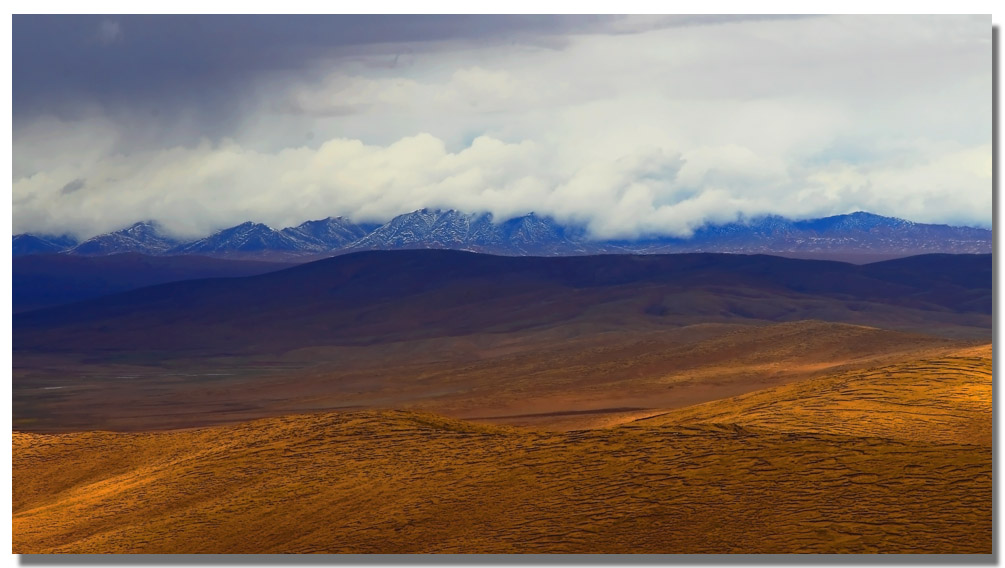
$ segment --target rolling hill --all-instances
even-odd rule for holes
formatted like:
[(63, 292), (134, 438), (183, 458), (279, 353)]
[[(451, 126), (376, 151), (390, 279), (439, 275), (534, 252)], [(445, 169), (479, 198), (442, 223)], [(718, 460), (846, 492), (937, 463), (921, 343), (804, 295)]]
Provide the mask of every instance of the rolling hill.
[(14, 319), (14, 350), (119, 351), (226, 353), (281, 353), (292, 349), (326, 345), (359, 345), (481, 333), (501, 333), (563, 325), (588, 325), (597, 330), (648, 329), (703, 323), (778, 322), (812, 319), (958, 336), (985, 337), (990, 329), (991, 255), (933, 255), (898, 264), (878, 263), (865, 266), (764, 256), (710, 254), (567, 257), (500, 257), (452, 251), (364, 251), (258, 276), (181, 282), (145, 288), (78, 304), (16, 315)]
[(243, 261), (193, 256), (153, 256), (133, 253), (103, 256), (87, 256), (50, 254), (15, 257), (12, 262), (12, 304), (14, 313), (81, 301), (167, 282), (197, 279), (242, 277), (279, 270), (291, 266), (287, 264), (258, 261)]
[(990, 447), (992, 440), (991, 345), (954, 351), (944, 356), (913, 360), (876, 368), (852, 371), (764, 390), (737, 397), (719, 400), (648, 418), (653, 424), (735, 424), (747, 428), (823, 433), (900, 439), (949, 444), (977, 444)]
[(439, 250), (359, 252), (256, 276), (171, 282), (69, 305), (16, 314), (13, 323), (13, 550), (18, 553), (317, 553), (540, 552), (561, 553), (991, 553), (992, 528), (990, 255), (929, 255), (864, 265), (752, 255), (611, 255), (572, 257), (507, 257)]
[[(784, 391), (785, 397), (758, 393), (611, 428), (560, 433), (496, 427), (401, 411), (362, 411), (288, 416), (211, 428), (154, 433), (86, 432), (56, 435), (13, 433), (13, 548), (16, 553), (78, 552), (329, 553), (529, 552), (570, 553), (991, 553), (991, 451), (987, 436), (967, 437), (966, 432), (985, 432), (990, 419), (990, 346), (873, 371), (883, 378), (881, 391), (866, 389), (868, 379), (811, 379)], [(967, 408), (956, 434), (943, 437), (918, 434), (941, 429), (946, 415), (945, 388), (967, 391), (954, 408)], [(955, 373), (965, 364), (967, 373), (942, 384), (939, 368)], [(814, 411), (797, 414), (801, 399)], [(831, 432), (837, 418), (849, 424)]]
[(405, 408), (488, 422), (567, 429), (610, 423), (815, 377), (823, 373), (897, 363), (917, 356), (919, 350), (945, 349), (987, 341), (990, 334), (990, 258), (986, 256), (936, 255), (865, 265), (741, 255), (604, 256), (552, 258), (491, 256), (451, 251), (382, 251), (347, 255), (258, 276), (177, 282), (69, 305), (14, 315), (13, 394), (15, 425), (40, 431), (171, 428), (216, 424), (300, 412), (348, 408)]

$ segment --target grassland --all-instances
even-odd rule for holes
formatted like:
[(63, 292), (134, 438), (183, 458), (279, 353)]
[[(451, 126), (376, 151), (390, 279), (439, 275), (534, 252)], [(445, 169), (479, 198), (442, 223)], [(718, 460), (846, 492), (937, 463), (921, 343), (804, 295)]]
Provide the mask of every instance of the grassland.
[(945, 357), (928, 358), (871, 369), (846, 372), (824, 378), (764, 390), (733, 398), (698, 405), (653, 417), (652, 422), (663, 424), (729, 424), (775, 430), (841, 434), (863, 437), (880, 437), (938, 443), (992, 445), (992, 416), (991, 345), (957, 350)]
[(759, 391), (669, 411), (647, 412), (652, 417), (606, 428), (560, 431), (473, 423), (425, 413), (385, 410), (287, 415), (228, 425), (159, 432), (83, 432), (56, 434), (13, 432), (13, 548), (18, 553), (65, 552), (738, 552), (991, 552), (991, 348), (932, 345), (909, 358), (867, 358), (852, 365), (822, 364), (813, 373)]

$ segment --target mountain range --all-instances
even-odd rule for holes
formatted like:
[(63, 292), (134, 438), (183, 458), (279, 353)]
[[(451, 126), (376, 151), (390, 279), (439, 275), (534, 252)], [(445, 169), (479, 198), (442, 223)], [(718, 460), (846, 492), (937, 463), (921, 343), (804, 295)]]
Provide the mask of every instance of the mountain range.
[(763, 253), (840, 257), (844, 255), (901, 256), (930, 253), (991, 253), (991, 231), (986, 229), (919, 223), (862, 212), (798, 221), (778, 216), (766, 216), (729, 224), (703, 226), (690, 237), (645, 237), (632, 240), (592, 240), (583, 227), (563, 225), (553, 219), (532, 213), (499, 222), (491, 214), (423, 209), (395, 217), (383, 225), (359, 223), (340, 217), (317, 220), (278, 230), (260, 223), (246, 222), (194, 241), (181, 241), (169, 235), (156, 222), (140, 222), (116, 232), (96, 236), (79, 243), (71, 237), (22, 234), (13, 236), (13, 256), (52, 253), (91, 256), (130, 253), (153, 255), (194, 255), (233, 258), (305, 261), (357, 251), (415, 249), (450, 249), (510, 256), (562, 256), (596, 254), (653, 254), (695, 252)]

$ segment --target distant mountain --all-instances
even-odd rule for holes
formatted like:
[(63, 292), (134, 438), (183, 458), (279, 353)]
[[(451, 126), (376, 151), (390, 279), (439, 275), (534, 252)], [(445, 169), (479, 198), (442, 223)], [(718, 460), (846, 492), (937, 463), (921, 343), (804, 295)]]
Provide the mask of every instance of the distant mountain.
[(12, 256), (16, 257), (29, 255), (61, 252), (74, 246), (78, 243), (74, 238), (66, 235), (56, 237), (27, 234), (20, 234), (12, 236)]
[(289, 233), (275, 230), (261, 223), (244, 222), (243, 224), (220, 231), (203, 239), (178, 246), (168, 251), (169, 254), (202, 254), (214, 256), (263, 256), (276, 255), (281, 256), (305, 254), (317, 254), (326, 251), (325, 246), (316, 239), (295, 232)]
[(805, 221), (794, 221), (778, 216), (765, 216), (740, 222), (702, 227), (689, 238), (660, 237), (602, 241), (590, 240), (583, 228), (562, 226), (552, 219), (531, 214), (497, 223), (490, 214), (473, 215), (456, 212), (423, 209), (412, 213), (401, 215), (350, 246), (349, 250), (451, 249), (517, 256), (529, 255), (556, 256), (607, 253), (639, 253), (648, 254), (694, 252), (760, 253), (801, 253), (835, 257), (858, 255), (863, 256), (903, 256), (931, 253), (957, 253), (978, 254), (991, 252), (991, 231), (984, 229), (923, 224), (861, 212)]
[(148, 221), (136, 223), (129, 227), (115, 232), (93, 237), (68, 250), (69, 254), (99, 256), (132, 252), (146, 254), (163, 254), (180, 242), (166, 235), (158, 224)]
[(991, 253), (991, 231), (977, 228), (924, 224), (862, 212), (801, 221), (794, 221), (778, 216), (768, 216), (723, 225), (702, 227), (689, 238), (660, 238), (636, 241), (619, 241), (614, 243), (628, 250), (651, 253), (700, 252), (764, 253), (768, 254), (791, 253), (867, 253), (904, 256), (932, 253), (978, 254)]
[(325, 252), (338, 250), (346, 247), (369, 234), (378, 228), (380, 224), (357, 224), (342, 217), (334, 218), (330, 217), (322, 220), (308, 221), (296, 227), (285, 228), (281, 232), (291, 238), (305, 242), (314, 242), (321, 246), (320, 250)]
[(497, 223), (491, 214), (466, 214), (451, 210), (446, 211), (423, 209), (411, 213), (400, 215), (349, 246), (349, 250), (442, 249), (449, 249), (517, 256), (530, 255), (552, 255), (585, 254), (596, 247), (584, 241), (582, 231), (571, 231), (559, 225), (552, 219), (539, 217), (533, 213)]
[[(193, 242), (179, 243), (162, 235), (152, 223), (138, 223), (127, 229), (89, 239), (69, 251), (75, 254), (101, 255), (128, 252), (307, 261), (362, 250), (450, 249), (510, 256), (565, 256), (607, 253), (653, 254), (693, 252), (757, 253), (834, 259), (863, 262), (928, 253), (981, 254), (991, 253), (991, 230), (919, 223), (862, 212), (816, 219), (796, 221), (778, 216), (763, 216), (726, 224), (701, 226), (690, 238), (654, 236), (625, 240), (591, 240), (583, 227), (560, 224), (553, 219), (532, 213), (509, 219), (497, 219), (487, 213), (469, 214), (451, 210), (424, 209), (397, 216), (384, 224), (358, 224), (341, 217), (306, 222), (298, 226), (277, 230), (259, 223), (246, 222)], [(57, 252), (69, 246), (56, 239), (34, 235), (14, 236), (15, 256), (40, 252)]]

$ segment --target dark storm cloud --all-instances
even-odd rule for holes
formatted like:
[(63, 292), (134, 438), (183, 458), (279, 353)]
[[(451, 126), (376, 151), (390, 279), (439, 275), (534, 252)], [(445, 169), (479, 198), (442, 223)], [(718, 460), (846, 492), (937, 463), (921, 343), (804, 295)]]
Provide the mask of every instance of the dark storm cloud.
[[(611, 17), (346, 15), (342, 16), (141, 15), (123, 16), (89, 15), (13, 16), (13, 118), (16, 131), (43, 113), (70, 121), (97, 114), (120, 116), (120, 122), (156, 125), (155, 139), (166, 144), (187, 144), (204, 135), (214, 140), (232, 135), (249, 111), (246, 106), (260, 79), (279, 74), (295, 76), (319, 59), (350, 58), (394, 42), (385, 58), (368, 63), (393, 68), (410, 60), (415, 47), (448, 41), (489, 43), (522, 41), (551, 42), (552, 47), (560, 46), (562, 33), (600, 28)], [(123, 140), (127, 147), (147, 144), (145, 140)], [(198, 131), (177, 124), (198, 124)]]
[(153, 114), (178, 106), (223, 108), (258, 74), (299, 69), (322, 57), (345, 56), (383, 44), (397, 44), (387, 55), (386, 67), (393, 67), (412, 57), (412, 48), (402, 46), (449, 41), (482, 44), (524, 42), (561, 48), (563, 35), (574, 33), (631, 33), (672, 26), (691, 26), (767, 17), (727, 16), (655, 16), (651, 17), (512, 15), (283, 15), (142, 15), (120, 16), (94, 15), (14, 15), (12, 39), (13, 75), (13, 104), (15, 116), (40, 112), (68, 113), (88, 104), (145, 106)]
[[(312, 66), (321, 60), (329, 73), (342, 62), (389, 70), (410, 66), (422, 53), (438, 49), (507, 44), (523, 44), (561, 50), (569, 34), (613, 34), (636, 33), (664, 27), (700, 25), (733, 21), (735, 16), (395, 15), (14, 15), (12, 35), (13, 86), (13, 123), (16, 133), (42, 114), (70, 122), (102, 114), (128, 126), (119, 133), (119, 151), (153, 145), (188, 145), (205, 136), (214, 141), (234, 135), (246, 118), (255, 113), (261, 88), (307, 77)], [(325, 116), (353, 114), (357, 108), (327, 109)], [(287, 110), (296, 112), (296, 104), (282, 103)]]
[(329, 56), (347, 48), (393, 42), (404, 43), (448, 40), (499, 41), (536, 34), (555, 34), (598, 26), (603, 17), (485, 16), (245, 16), (144, 16), (13, 16), (13, 103), (17, 114), (49, 107), (63, 101), (91, 100), (105, 104), (154, 100), (161, 103), (173, 99), (205, 101), (231, 92), (258, 73), (298, 68), (318, 57)]

